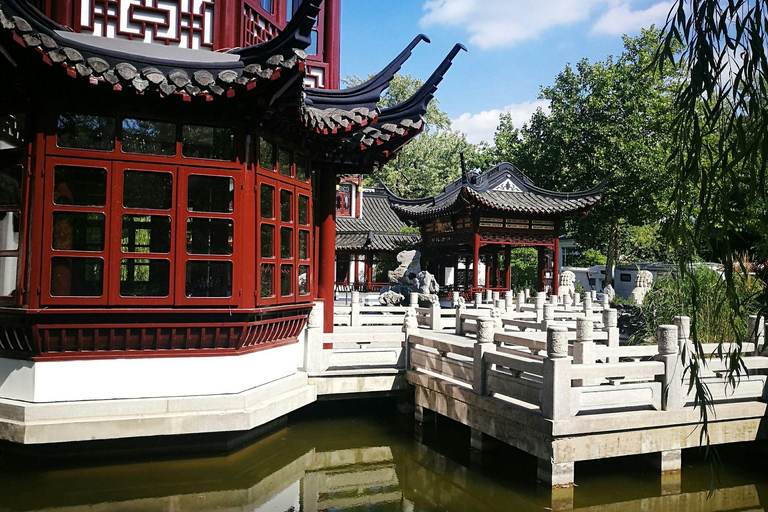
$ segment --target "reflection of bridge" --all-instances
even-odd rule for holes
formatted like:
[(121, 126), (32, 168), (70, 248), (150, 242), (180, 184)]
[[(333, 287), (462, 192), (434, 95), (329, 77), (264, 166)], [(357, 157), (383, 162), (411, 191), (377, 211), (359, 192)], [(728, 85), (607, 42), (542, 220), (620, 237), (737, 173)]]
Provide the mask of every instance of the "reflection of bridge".
[[(471, 470), (427, 444), (384, 436), (381, 446), (370, 446), (363, 440), (382, 436), (378, 428), (364, 425), (356, 433), (323, 431), (312, 440), (315, 422), (280, 431), (233, 455), (206, 459), (129, 464), (101, 467), (47, 468), (39, 472), (21, 471), (9, 464), (0, 468), (3, 496), (0, 510), (47, 510), (53, 512), (136, 510), (194, 511), (199, 510), (298, 511), (383, 509), (388, 510), (463, 510), (484, 511), (541, 510), (546, 507), (572, 508), (573, 489), (532, 490), (532, 479), (516, 478), (507, 485), (491, 485), (479, 471)], [(762, 509), (758, 488), (748, 480), (717, 491), (709, 498), (704, 477), (688, 492), (682, 493), (679, 484), (659, 495), (658, 487), (637, 482), (622, 490), (621, 502), (611, 504), (600, 484), (590, 491), (575, 490), (576, 497), (590, 505), (576, 508), (584, 511), (669, 510), (724, 511)]]

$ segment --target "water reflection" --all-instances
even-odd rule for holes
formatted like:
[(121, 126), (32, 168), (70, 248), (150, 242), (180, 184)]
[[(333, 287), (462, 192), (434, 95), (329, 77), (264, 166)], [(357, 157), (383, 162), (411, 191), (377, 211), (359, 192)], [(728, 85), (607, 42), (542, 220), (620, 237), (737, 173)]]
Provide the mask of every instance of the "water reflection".
[(219, 510), (272, 512), (295, 511), (490, 511), (543, 510), (547, 508), (573, 508), (584, 511), (750, 510), (761, 509), (767, 498), (768, 478), (760, 461), (765, 461), (765, 445), (753, 445), (725, 453), (725, 468), (721, 473), (721, 489), (709, 497), (709, 465), (700, 461), (686, 461), (682, 477), (662, 478), (642, 460), (591, 463), (577, 469), (578, 489), (553, 493), (535, 483), (535, 460), (501, 445), (479, 462), (470, 458), (468, 434), (463, 428), (443, 421), (422, 443), (414, 440), (409, 431), (396, 426), (392, 415), (326, 417), (315, 415), (290, 422), (289, 426), (229, 456), (148, 462), (126, 462), (34, 463), (10, 454), (0, 458), (0, 511), (35, 510), (60, 511), (200, 511)]

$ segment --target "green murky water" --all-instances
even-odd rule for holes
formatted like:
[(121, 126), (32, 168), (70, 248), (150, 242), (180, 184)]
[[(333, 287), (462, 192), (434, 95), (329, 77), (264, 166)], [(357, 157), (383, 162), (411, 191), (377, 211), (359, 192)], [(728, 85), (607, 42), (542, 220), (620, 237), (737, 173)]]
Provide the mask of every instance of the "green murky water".
[(761, 510), (768, 505), (768, 445), (755, 443), (721, 448), (722, 467), (717, 491), (710, 496), (711, 466), (694, 451), (685, 453), (682, 477), (664, 480), (642, 456), (576, 465), (577, 489), (553, 494), (535, 481), (535, 459), (508, 447), (499, 446), (479, 461), (470, 456), (468, 429), (444, 419), (426, 433), (422, 443), (413, 438), (413, 427), (396, 415), (392, 401), (319, 404), (291, 418), (287, 426), (228, 456), (164, 460), (111, 462), (104, 459), (44, 463), (6, 454), (0, 458), (0, 510), (93, 511), (326, 511), (499, 511), (544, 510), (550, 507), (600, 511), (737, 510)]

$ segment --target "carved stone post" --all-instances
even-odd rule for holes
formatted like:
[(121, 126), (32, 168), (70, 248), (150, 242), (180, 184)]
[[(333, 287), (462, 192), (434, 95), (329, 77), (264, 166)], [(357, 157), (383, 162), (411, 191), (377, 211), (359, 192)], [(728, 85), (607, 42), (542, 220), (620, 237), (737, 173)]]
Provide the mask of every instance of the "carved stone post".
[(415, 308), (419, 306), (419, 302), (418, 295), (420, 295), (416, 292), (411, 292), (409, 296), (409, 305), (410, 307)]
[(566, 311), (570, 311), (571, 307), (573, 303), (573, 299), (570, 294), (566, 294), (563, 298), (563, 303), (565, 312)]
[(542, 292), (536, 294), (534, 305), (535, 309), (536, 321), (539, 322), (543, 321), (543, 312), (544, 306), (546, 299), (546, 295)]
[(492, 291), (492, 299), (493, 303), (494, 303), (501, 298), (500, 292), (498, 291)]
[(559, 296), (554, 294), (550, 296), (550, 304), (554, 305), (555, 306), (559, 305)]
[(430, 321), (429, 319), (431, 329), (437, 331), (442, 331), (442, 312), (441, 307), (439, 302), (434, 302), (430, 304)]
[(525, 292), (519, 292), (517, 296), (517, 311), (521, 313), (526, 302)]
[[(620, 344), (620, 334), (618, 326), (618, 310), (611, 308), (604, 310), (602, 314), (603, 322), (603, 328), (607, 335), (607, 345), (611, 348), (618, 349)], [(606, 361), (610, 363), (619, 362), (619, 358), (616, 356), (609, 356)]]
[(578, 306), (580, 304), (581, 300), (581, 294), (577, 292), (575, 292), (573, 296), (573, 304), (574, 306)]
[(473, 391), (478, 394), (483, 395), (487, 395), (487, 374), (483, 358), (483, 353), (494, 350), (494, 336), (497, 330), (497, 326), (492, 318), (480, 318), (478, 322), (477, 340), (474, 346), (473, 361)]
[(477, 291), (474, 295), (474, 304), (475, 308), (479, 308), (482, 303), (482, 293)]
[(592, 290), (590, 291), (591, 297), (592, 302), (596, 302), (597, 300), (597, 292), (596, 290)]
[(455, 324), (455, 333), (458, 335), (463, 336), (464, 334), (462, 314), (465, 312), (465, 305), (462, 303), (458, 303), (455, 310), (456, 311)]
[(665, 363), (665, 371), (664, 375), (658, 377), (662, 384), (662, 406), (663, 410), (674, 410), (682, 408), (686, 402), (685, 392), (682, 379), (683, 371), (683, 367), (678, 348), (678, 328), (674, 325), (662, 325), (658, 327), (657, 340), (659, 353), (654, 359)]
[(412, 308), (407, 308), (404, 319), (402, 330), (404, 334), (404, 367), (406, 371), (411, 370), (410, 363), (411, 351), (410, 347), (409, 336), (420, 333), (419, 332), (418, 320), (416, 310)]
[(503, 299), (498, 299), (494, 301), (494, 307), (498, 309), (500, 313), (500, 314), (504, 314), (507, 312), (506, 303)]
[(568, 356), (568, 349), (567, 328), (560, 326), (552, 326), (547, 329), (547, 357), (543, 362), (543, 374), (541, 411), (545, 418), (556, 420), (568, 418), (571, 414), (571, 385), (570, 370), (571, 362)]
[(351, 311), (350, 326), (357, 326), (361, 325), (361, 314), (360, 291), (351, 291)]
[[(576, 340), (573, 346), (573, 364), (592, 364), (596, 363), (594, 336), (593, 330), (595, 325), (592, 320), (588, 318), (577, 318)], [(574, 386), (593, 385), (597, 383), (592, 381), (574, 380)]]
[(485, 303), (492, 304), (494, 299), (492, 290), (488, 289), (487, 289), (485, 293)]
[(755, 344), (755, 349), (754, 354), (759, 355), (764, 352), (765, 346), (765, 322), (763, 317), (759, 317), (755, 315), (749, 315), (748, 338), (748, 342), (751, 342)]
[(591, 318), (593, 313), (592, 304), (592, 299), (590, 295), (586, 295), (584, 299), (583, 304), (583, 311), (588, 318)]
[(549, 326), (553, 324), (555, 320), (555, 305), (551, 304), (544, 304), (543, 311), (542, 330), (546, 330)]
[(323, 336), (324, 306), (324, 302), (316, 302), (308, 316), (306, 332), (306, 339), (304, 368), (307, 373), (319, 373), (325, 371), (326, 367), (325, 358), (325, 353), (323, 349)]
[(690, 336), (690, 318), (687, 316), (675, 316), (673, 319), (673, 324), (678, 327), (678, 348), (682, 356), (683, 352), (683, 346), (688, 358), (692, 357), (694, 354), (692, 343)]
[(458, 304), (459, 298), (460, 297), (460, 293), (456, 291), (454, 291), (453, 293), (452, 291), (451, 307), (455, 309)]
[(512, 312), (514, 309), (514, 293), (511, 291), (505, 291), (504, 296), (505, 308), (507, 312)]

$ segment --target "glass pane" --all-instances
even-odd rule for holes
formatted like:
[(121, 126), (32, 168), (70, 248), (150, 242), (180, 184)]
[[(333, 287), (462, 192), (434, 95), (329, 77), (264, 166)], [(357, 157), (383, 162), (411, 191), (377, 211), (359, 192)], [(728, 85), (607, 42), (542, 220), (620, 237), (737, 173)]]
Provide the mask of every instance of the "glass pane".
[(234, 158), (234, 129), (227, 127), (214, 127), (190, 125), (184, 125), (182, 136), (182, 152), (183, 156), (193, 158), (224, 160), (232, 161)]
[(186, 268), (186, 276), (185, 293), (187, 297), (230, 297), (232, 293), (232, 263), (228, 261), (187, 261)]
[(305, 265), (301, 265), (297, 268), (299, 269), (298, 280), (298, 293), (301, 295), (309, 295), (309, 266)]
[(318, 35), (317, 30), (313, 29), (310, 34), (311, 38), (311, 42), (309, 47), (305, 50), (308, 55), (317, 55), (318, 49)]
[(290, 222), (292, 219), (292, 192), (281, 190), (280, 193), (280, 215), (281, 221), (286, 222)]
[(98, 297), (102, 295), (103, 287), (103, 260), (96, 258), (72, 258), (59, 257), (51, 259), (51, 277), (50, 290), (52, 296)]
[(176, 125), (172, 123), (167, 123), (155, 121), (132, 119), (124, 119), (122, 123), (122, 151), (126, 153), (131, 153), (155, 155), (170, 156), (176, 154)]
[(172, 205), (173, 174), (168, 173), (137, 171), (125, 171), (124, 176), (123, 205), (128, 208), (168, 210)]
[(308, 160), (306, 156), (302, 155), (295, 155), (295, 167), (296, 179), (302, 181), (306, 181), (310, 178), (309, 165)]
[(0, 251), (14, 251), (18, 249), (19, 243), (20, 212), (0, 212)]
[(274, 226), (266, 224), (261, 224), (261, 258), (269, 258), (274, 257), (274, 234), (275, 230)]
[(9, 114), (7, 115), (0, 115), (0, 141), (0, 151), (10, 150), (19, 148), (23, 145), (27, 138), (25, 126), (25, 114)]
[(267, 219), (275, 219), (274, 210), (274, 187), (268, 185), (262, 184), (261, 187), (261, 217)]
[(89, 115), (65, 113), (59, 116), (57, 124), (57, 143), (58, 147), (107, 151), (113, 151), (115, 142), (115, 122), (114, 118)]
[(309, 231), (299, 230), (299, 259), (305, 260), (309, 259)]
[(17, 269), (18, 257), (0, 257), (0, 295), (5, 297), (13, 295), (16, 289), (17, 279)]
[(95, 213), (56, 211), (53, 215), (52, 248), (56, 250), (89, 251), (99, 252), (104, 249), (105, 231), (105, 214)]
[(309, 199), (307, 196), (299, 195), (298, 210), (298, 220), (300, 224), (305, 225), (309, 225)]
[(223, 255), (232, 254), (233, 250), (233, 221), (228, 219), (190, 218), (187, 221), (187, 252), (190, 254), (203, 254), (201, 255), (214, 254)]
[(290, 177), (292, 175), (291, 168), (292, 162), (291, 153), (287, 148), (280, 147), (278, 157), (279, 174)]
[(292, 242), (293, 230), (289, 228), (281, 228), (280, 231), (281, 258), (288, 259), (292, 257)]
[(121, 252), (142, 253), (169, 253), (171, 246), (171, 218), (166, 216), (155, 216), (123, 215), (122, 222)]
[(106, 205), (106, 192), (107, 174), (105, 169), (63, 166), (56, 166), (54, 178), (54, 203), (62, 205), (91, 206), (97, 207)]
[(280, 286), (281, 296), (288, 296), (292, 295), (292, 275), (293, 265), (281, 265), (281, 269)]
[(188, 211), (231, 213), (234, 209), (234, 180), (228, 177), (210, 176), (190, 175), (188, 181)]
[(262, 8), (265, 11), (270, 14), (273, 14), (273, 0), (260, 0), (260, 4)]
[(0, 169), (0, 205), (5, 206), (13, 206), (21, 204), (22, 175), (23, 169), (21, 165), (15, 165)]
[(165, 297), (169, 295), (170, 283), (170, 264), (169, 260), (131, 259), (122, 259), (120, 270), (120, 296), (127, 296)]
[(260, 137), (259, 150), (259, 162), (260, 166), (264, 169), (272, 170), (275, 169), (275, 149), (274, 144)]
[(261, 290), (260, 294), (262, 298), (270, 297), (274, 296), (274, 271), (275, 265), (271, 264), (261, 264)]

